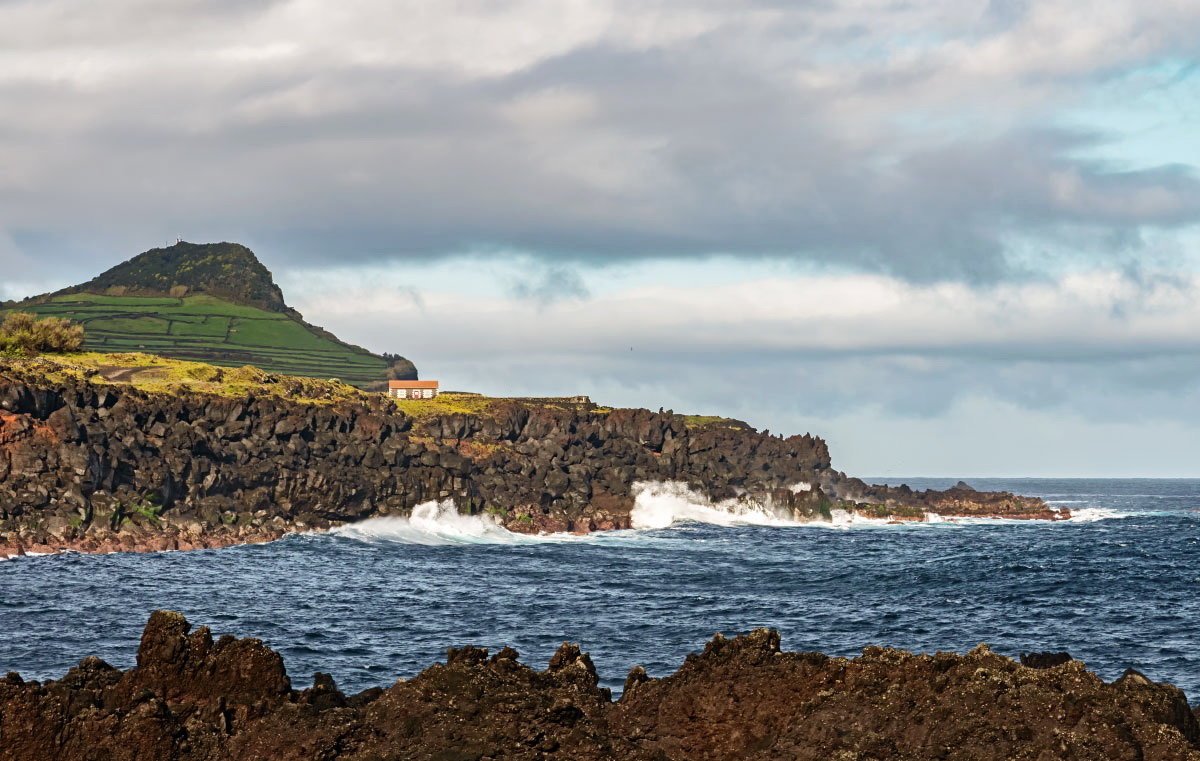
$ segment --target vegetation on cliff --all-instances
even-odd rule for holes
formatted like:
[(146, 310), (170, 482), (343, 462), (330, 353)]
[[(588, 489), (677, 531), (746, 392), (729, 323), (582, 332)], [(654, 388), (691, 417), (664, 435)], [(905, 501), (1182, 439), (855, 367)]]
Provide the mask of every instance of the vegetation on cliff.
[(145, 351), (173, 358), (201, 361), (226, 367), (257, 366), (268, 372), (319, 378), (337, 378), (360, 387), (377, 386), (390, 379), (413, 379), (418, 375), (411, 361), (397, 355), (378, 355), (343, 341), (327, 331), (304, 321), (299, 313), (287, 306), (270, 273), (247, 247), (232, 243), (194, 244), (182, 242), (167, 248), (153, 249), (111, 269), (89, 282), (14, 304), (9, 308), (77, 321), (86, 328), (84, 349), (107, 353)]
[(118, 296), (144, 295), (149, 296), (167, 295), (182, 296), (190, 292), (204, 292), (226, 301), (278, 312), (287, 310), (282, 292), (274, 282), (271, 274), (249, 248), (235, 243), (198, 244), (180, 242), (170, 247), (152, 249), (113, 267), (87, 282), (58, 291), (54, 295), (91, 293)]
[(541, 672), (523, 664), (510, 646), (495, 652), (472, 646), (448, 649), (445, 660), (408, 679), (346, 696), (328, 673), (315, 673), (311, 688), (295, 689), (280, 655), (256, 639), (214, 638), (207, 626), (194, 630), (182, 615), (159, 611), (150, 616), (138, 649), (136, 667), (125, 671), (89, 656), (59, 680), (39, 684), (12, 673), (0, 680), (0, 752), (7, 761), (81, 761), (102, 758), (114, 761), (312, 761), (433, 761), (569, 759), (578, 761), (980, 761), (984, 759), (1099, 761), (1197, 761), (1200, 757), (1200, 727), (1181, 690), (1131, 671), (1109, 684), (1067, 656), (1022, 658), (1021, 664), (981, 645), (967, 654), (918, 655), (899, 650), (868, 646), (857, 659), (781, 651), (779, 633), (761, 628), (730, 640), (718, 634), (672, 675), (653, 679), (640, 665), (631, 669), (619, 701), (601, 686), (592, 660), (577, 645), (564, 643)]
[(172, 395), (193, 393), (238, 398), (251, 394), (284, 398), (299, 404), (323, 404), (352, 401), (362, 402), (379, 396), (336, 379), (322, 379), (271, 373), (254, 366), (225, 367), (137, 352), (109, 354), (97, 352), (66, 352), (40, 356), (35, 359), (10, 361), (0, 367), (0, 372), (29, 381), (56, 383), (82, 381), (95, 385), (118, 385), (153, 394)]
[(44, 352), (60, 353), (79, 351), (85, 338), (83, 327), (65, 319), (54, 317), (39, 318), (34, 314), (26, 312), (11, 312), (6, 315), (0, 325), (0, 355), (8, 357), (32, 357)]
[[(201, 393), (229, 397), (240, 397), (250, 393), (280, 397), (302, 404), (376, 400), (379, 395), (335, 379), (326, 380), (273, 373), (251, 366), (229, 368), (138, 352), (111, 354), (68, 351), (36, 358), (34, 362), (11, 362), (6, 366), (8, 371), (30, 379), (65, 380), (85, 380), (94, 384), (119, 384), (155, 394)], [(607, 414), (614, 409), (586, 402), (570, 401), (576, 398), (514, 399), (485, 396), (477, 393), (449, 391), (431, 399), (389, 399), (400, 411), (418, 421), (459, 414), (486, 417), (504, 414), (514, 403), (541, 408)], [(722, 427), (744, 430), (753, 430), (747, 423), (718, 416), (678, 415), (687, 428)]]

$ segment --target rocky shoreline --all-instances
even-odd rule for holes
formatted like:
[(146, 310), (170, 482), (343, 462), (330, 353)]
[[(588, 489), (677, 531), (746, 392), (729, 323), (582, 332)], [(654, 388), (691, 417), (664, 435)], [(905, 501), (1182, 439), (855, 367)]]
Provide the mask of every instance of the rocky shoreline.
[(413, 418), (380, 394), (319, 403), (292, 400), (274, 391), (231, 396), (190, 392), (153, 393), (96, 378), (53, 377), (33, 363), (0, 364), (0, 557), (67, 550), (95, 552), (199, 549), (274, 540), (290, 532), (320, 530), (373, 517), (406, 515), (420, 503), (451, 500), (462, 513), (489, 515), (508, 530), (527, 533), (584, 532), (629, 528), (638, 484), (670, 482), (711, 503), (765, 505), (776, 514), (796, 520), (827, 520), (835, 509), (883, 520), (924, 520), (928, 515), (1053, 520), (1070, 516), (1037, 499), (960, 487), (940, 492), (870, 485), (833, 469), (825, 441), (811, 435), (779, 437), (728, 421), (698, 425), (684, 415), (635, 409), (601, 410), (507, 400), (480, 414), (452, 413)]
[(448, 650), (446, 661), (386, 687), (345, 696), (328, 674), (315, 674), (311, 688), (294, 689), (280, 656), (257, 639), (214, 638), (206, 626), (194, 631), (180, 614), (158, 611), (149, 617), (133, 668), (124, 672), (90, 656), (55, 682), (25, 681), (15, 672), (0, 680), (0, 759), (7, 761), (126, 761), (327, 761), (535, 759), (682, 761), (704, 760), (972, 761), (1022, 759), (1033, 761), (1197, 761), (1200, 757), (1200, 726), (1182, 691), (1132, 671), (1108, 684), (1064, 653), (1029, 654), (1017, 662), (981, 645), (968, 653), (923, 655), (871, 646), (855, 659), (782, 651), (778, 633), (762, 629), (731, 639), (718, 635), (671, 676), (652, 678), (639, 666), (630, 671), (618, 701), (600, 684), (591, 660), (575, 645), (563, 643), (542, 672), (523, 664), (508, 646), (493, 654), (476, 646)]

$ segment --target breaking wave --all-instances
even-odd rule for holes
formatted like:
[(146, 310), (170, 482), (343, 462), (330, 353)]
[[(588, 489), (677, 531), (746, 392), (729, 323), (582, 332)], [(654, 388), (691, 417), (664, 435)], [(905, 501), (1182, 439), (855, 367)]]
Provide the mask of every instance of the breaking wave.
[(0, 562), (15, 561), (22, 558), (28, 558), (47, 557), (60, 553), (44, 552), (39, 552), (27, 551), (24, 555), (12, 556), (7, 557), (0, 555)]
[[(931, 513), (926, 514), (924, 520), (899, 522), (884, 518), (873, 518), (843, 510), (833, 510), (830, 519), (796, 520), (789, 508), (746, 498), (712, 501), (683, 482), (636, 482), (633, 487), (635, 502), (631, 513), (632, 531), (601, 532), (585, 536), (563, 533), (534, 535), (511, 532), (490, 515), (470, 515), (459, 513), (453, 501), (427, 502), (415, 507), (410, 516), (374, 518), (332, 529), (329, 535), (370, 543), (397, 543), (436, 546), (447, 545), (496, 544), (513, 545), (576, 541), (612, 542), (632, 540), (643, 532), (660, 530), (687, 523), (727, 526), (807, 527), (832, 530), (875, 529), (949, 528), (988, 525), (1029, 525), (1032, 521), (997, 518), (947, 518)], [(1104, 520), (1128, 518), (1135, 514), (1106, 508), (1082, 508), (1072, 510), (1072, 517), (1059, 523), (1090, 523)]]
[[(844, 510), (833, 510), (829, 519), (797, 520), (787, 508), (747, 499), (735, 499), (713, 502), (681, 482), (639, 482), (634, 484), (635, 504), (631, 516), (634, 529), (660, 529), (681, 523), (700, 523), (723, 526), (750, 525), (838, 529), (885, 528), (889, 529), (927, 527), (949, 528), (968, 525), (1020, 525), (1041, 524), (1047, 522), (1000, 518), (943, 517), (935, 513), (926, 513), (923, 519), (898, 521), (892, 518), (875, 518)], [(1055, 523), (1090, 523), (1105, 520), (1129, 518), (1136, 514), (1105, 508), (1073, 508), (1070, 518)]]
[(328, 534), (371, 543), (387, 542), (435, 546), (444, 545), (489, 544), (528, 544), (573, 538), (569, 535), (529, 535), (512, 532), (504, 528), (490, 515), (469, 515), (460, 513), (452, 500), (439, 502), (431, 501), (417, 505), (409, 516), (374, 518), (332, 529)]
[[(1047, 521), (1005, 518), (979, 517), (968, 517), (964, 516), (947, 518), (933, 514), (927, 514), (927, 521), (940, 524), (979, 525), (1020, 525), (1068, 523), (1090, 523), (1105, 520), (1134, 517), (1135, 513), (1124, 512), (1106, 508), (1080, 508), (1072, 509), (1070, 518), (1051, 522)], [(1150, 515), (1144, 512), (1139, 515)]]
[(677, 523), (692, 522), (719, 525), (745, 525), (796, 526), (804, 524), (793, 520), (789, 511), (755, 501), (732, 499), (714, 503), (685, 484), (678, 482), (636, 482), (633, 486), (635, 502), (631, 515), (633, 529), (662, 529)]
[[(1078, 523), (1087, 523), (1113, 519), (1121, 519), (1135, 517), (1136, 513), (1124, 512), (1112, 509), (1100, 508), (1081, 508), (1079, 509), (1072, 509), (1072, 515), (1067, 522)], [(1141, 515), (1149, 515), (1150, 513), (1143, 512)], [(1169, 513), (1162, 513), (1168, 516)]]

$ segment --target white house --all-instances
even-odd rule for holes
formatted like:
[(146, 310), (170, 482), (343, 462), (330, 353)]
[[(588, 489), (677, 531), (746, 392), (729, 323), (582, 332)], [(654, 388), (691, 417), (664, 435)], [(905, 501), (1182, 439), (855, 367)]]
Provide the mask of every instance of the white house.
[(438, 381), (403, 380), (391, 380), (388, 384), (388, 395), (393, 398), (410, 399), (431, 399), (437, 397), (439, 385)]

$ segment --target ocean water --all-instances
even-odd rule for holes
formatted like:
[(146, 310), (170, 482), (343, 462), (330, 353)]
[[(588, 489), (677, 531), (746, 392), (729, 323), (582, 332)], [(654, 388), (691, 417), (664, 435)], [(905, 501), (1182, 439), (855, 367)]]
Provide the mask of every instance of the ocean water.
[[(448, 645), (515, 646), (525, 662), (541, 669), (561, 641), (575, 641), (592, 654), (605, 685), (618, 689), (631, 665), (643, 664), (652, 675), (666, 675), (718, 631), (730, 635), (761, 625), (779, 629), (785, 648), (855, 656), (865, 645), (878, 644), (925, 652), (966, 650), (984, 641), (1001, 653), (1065, 649), (1109, 680), (1131, 667), (1200, 695), (1200, 480), (968, 479), (975, 487), (1038, 495), (1078, 513), (1069, 523), (986, 521), (893, 525), (878, 523), (794, 524), (766, 511), (732, 511), (728, 505), (704, 505), (682, 490), (663, 487), (646, 491), (637, 516), (644, 529), (587, 536), (523, 537), (436, 505), (424, 505), (411, 520), (377, 520), (324, 535), (294, 535), (270, 544), (194, 552), (28, 557), (0, 563), (0, 673), (15, 669), (28, 678), (57, 678), (85, 655), (98, 655), (116, 666), (130, 667), (145, 618), (156, 607), (176, 610), (215, 632), (258, 637), (282, 653), (295, 687), (308, 686), (313, 671), (328, 671), (347, 692), (389, 683), (441, 660)], [(917, 488), (950, 486), (954, 480), (903, 479)]]

